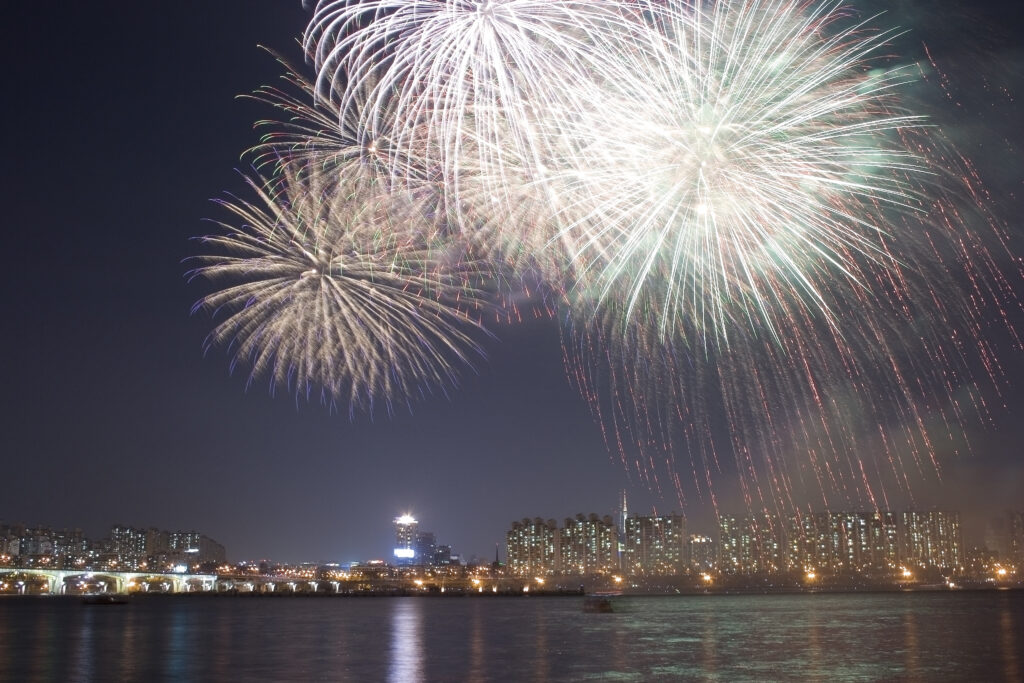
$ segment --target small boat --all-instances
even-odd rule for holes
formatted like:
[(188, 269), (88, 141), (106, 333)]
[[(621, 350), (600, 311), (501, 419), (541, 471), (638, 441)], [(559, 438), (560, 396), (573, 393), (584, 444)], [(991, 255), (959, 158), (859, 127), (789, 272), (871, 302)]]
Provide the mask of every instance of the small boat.
[(122, 605), (128, 603), (128, 596), (121, 594), (106, 592), (108, 593), (94, 593), (85, 595), (82, 600), (83, 604), (92, 605)]
[(583, 611), (587, 613), (610, 613), (615, 612), (612, 598), (621, 595), (621, 593), (592, 593), (584, 595)]

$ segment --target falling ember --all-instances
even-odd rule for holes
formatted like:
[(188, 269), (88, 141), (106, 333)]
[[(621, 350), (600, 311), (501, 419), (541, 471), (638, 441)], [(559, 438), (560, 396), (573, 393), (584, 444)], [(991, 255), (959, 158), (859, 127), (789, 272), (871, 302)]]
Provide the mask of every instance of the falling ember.
[(523, 281), (561, 294), (565, 369), (591, 408), (610, 449), (653, 490), (691, 500), (679, 472), (689, 473), (697, 499), (716, 502), (719, 481), (738, 474), (740, 492), (750, 508), (794, 507), (812, 496), (883, 506), (890, 488), (906, 492), (915, 479), (939, 472), (942, 452), (967, 452), (965, 422), (989, 417), (984, 390), (1004, 383), (988, 311), (1016, 343), (1017, 278), (998, 265), (1009, 249), (1000, 225), (988, 213), (974, 171), (908, 97), (915, 70), (893, 65), (893, 31), (878, 31), (841, 2), (792, 0), (488, 0), (319, 0), (303, 40), (316, 77), (286, 76), (298, 95), (267, 87), (255, 95), (285, 114), (254, 149), (259, 164), (273, 169), (274, 182), (252, 182), (263, 206), (232, 200), (225, 205), (244, 224), (208, 241), (240, 256), (204, 256), (196, 273), (237, 282), (199, 303), (232, 311), (211, 336), (255, 369), (302, 391), (315, 384), (355, 405), (407, 397), (453, 383), (455, 368), (479, 353), (467, 313), (493, 297), (512, 302), (493, 309), (495, 321), (523, 319), (508, 289)]

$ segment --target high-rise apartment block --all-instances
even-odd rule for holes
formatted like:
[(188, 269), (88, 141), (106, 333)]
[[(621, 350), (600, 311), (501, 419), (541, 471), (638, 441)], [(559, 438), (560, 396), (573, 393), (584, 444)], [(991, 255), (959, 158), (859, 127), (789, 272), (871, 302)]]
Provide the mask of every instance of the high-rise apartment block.
[(55, 567), (78, 567), (95, 564), (123, 570), (142, 569), (161, 571), (177, 566), (227, 561), (224, 546), (197, 531), (171, 532), (133, 527), (117, 524), (112, 526), (109, 537), (93, 541), (85, 537), (80, 529), (27, 528), (22, 525), (7, 525), (0, 523), (0, 553), (19, 558), (16, 561), (26, 566), (37, 564)]
[(909, 567), (935, 568), (946, 570), (958, 570), (963, 566), (964, 558), (959, 512), (937, 511), (926, 512), (909, 511), (900, 513), (899, 548), (899, 559), (902, 564)]
[(1013, 565), (1024, 565), (1024, 512), (1009, 510), (990, 519), (985, 533), (985, 545), (987, 549), (995, 552), (999, 561)]
[(732, 574), (767, 574), (781, 572), (825, 571), (837, 574), (874, 574), (890, 572), (902, 567), (961, 571), (964, 559), (958, 513), (941, 511), (900, 513), (878, 511), (874, 512), (839, 512), (803, 513), (790, 516), (783, 525), (774, 515), (720, 516), (720, 570)]
[[(686, 520), (682, 515), (634, 515), (625, 519), (621, 563), (616, 559), (617, 533), (612, 517), (580, 516), (566, 519), (560, 530), (554, 520), (524, 519), (513, 523), (506, 536), (509, 573), (519, 576), (611, 574), (618, 570), (632, 576), (669, 576), (715, 572), (739, 576), (818, 573), (875, 578), (890, 577), (919, 569), (959, 573), (966, 570), (959, 516), (956, 512), (839, 511), (795, 514), (785, 517), (771, 514), (719, 515), (718, 540), (699, 534), (688, 534)], [(1010, 562), (1024, 550), (1024, 519), (1020, 513), (1009, 513), (998, 527), (1002, 546), (998, 556)]]
[(686, 560), (688, 568), (694, 572), (701, 573), (713, 570), (718, 566), (718, 554), (716, 545), (711, 537), (698, 534), (691, 534), (687, 540), (686, 547)]
[(513, 575), (525, 577), (551, 575), (559, 570), (559, 531), (555, 520), (544, 520), (538, 517), (532, 520), (527, 518), (513, 523), (506, 536), (506, 567)]
[(1007, 560), (1018, 565), (1024, 565), (1024, 512), (1018, 511), (1011, 511), (1007, 513), (1008, 522), (1008, 538), (1006, 556)]
[(625, 554), (623, 568), (626, 572), (635, 575), (676, 575), (685, 572), (686, 529), (685, 520), (680, 514), (667, 516), (633, 516), (625, 520)]
[(147, 533), (145, 529), (129, 527), (120, 525), (113, 525), (110, 532), (111, 550), (124, 568), (138, 568), (143, 564), (147, 555)]
[(721, 515), (719, 519), (719, 541), (720, 555), (719, 568), (724, 574), (765, 574), (779, 572), (784, 568), (784, 538), (781, 520), (775, 515), (762, 514), (749, 516)]
[(589, 517), (579, 514), (574, 518), (566, 518), (560, 536), (560, 564), (562, 573), (577, 575), (608, 574), (618, 570), (618, 542), (616, 526), (610, 516), (599, 517), (592, 513)]
[(569, 575), (611, 574), (618, 570), (618, 536), (614, 521), (610, 516), (598, 517), (595, 513), (588, 516), (580, 514), (573, 518), (566, 518), (560, 530), (554, 520), (526, 519), (514, 522), (506, 537), (507, 567), (510, 573), (519, 576), (539, 576), (558, 573)]
[(820, 569), (838, 572), (885, 570), (894, 568), (897, 564), (897, 522), (895, 512), (837, 512), (833, 513), (796, 514), (790, 518), (787, 533), (788, 569), (795, 571)]

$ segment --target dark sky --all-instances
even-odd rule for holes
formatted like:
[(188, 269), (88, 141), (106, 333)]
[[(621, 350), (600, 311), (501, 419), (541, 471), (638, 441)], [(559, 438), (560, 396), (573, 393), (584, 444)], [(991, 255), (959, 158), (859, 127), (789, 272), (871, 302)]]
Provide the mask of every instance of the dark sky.
[[(409, 412), (354, 418), (283, 395), (271, 397), (265, 382), (247, 389), (244, 375), (230, 376), (224, 351), (201, 352), (210, 318), (188, 313), (207, 286), (186, 281), (184, 259), (199, 249), (190, 239), (216, 230), (203, 219), (223, 217), (209, 199), (242, 190), (240, 153), (257, 140), (251, 124), (269, 112), (236, 96), (279, 78), (279, 68), (258, 44), (298, 57), (295, 41), (308, 17), (297, 0), (177, 0), (173, 2), (20, 2), (5, 9), (4, 127), (4, 319), (0, 520), (79, 528), (99, 537), (114, 523), (202, 531), (225, 544), (232, 559), (348, 561), (388, 555), (393, 517), (407, 511), (463, 554), (489, 557), (514, 518), (613, 512), (618, 490), (627, 487), (634, 510), (672, 510), (678, 504), (632, 480), (608, 451), (586, 407), (564, 378), (557, 328), (548, 321), (497, 330), (501, 339), (487, 346), (489, 358), (449, 396), (422, 402)], [(999, 213), (1010, 222), (1020, 254), (1022, 112), (1014, 97), (1024, 96), (1021, 10), (974, 3), (919, 2), (875, 3), (891, 11), (878, 25), (897, 24), (913, 31), (899, 43), (916, 56), (925, 41), (952, 81), (954, 95), (935, 116), (978, 166)], [(1021, 354), (1001, 343), (1009, 390), (989, 429), (974, 434), (975, 455), (946, 464), (943, 481), (923, 480), (918, 491), (920, 503), (994, 509), (1024, 498)], [(711, 531), (709, 512), (696, 502), (687, 512), (699, 530)]]

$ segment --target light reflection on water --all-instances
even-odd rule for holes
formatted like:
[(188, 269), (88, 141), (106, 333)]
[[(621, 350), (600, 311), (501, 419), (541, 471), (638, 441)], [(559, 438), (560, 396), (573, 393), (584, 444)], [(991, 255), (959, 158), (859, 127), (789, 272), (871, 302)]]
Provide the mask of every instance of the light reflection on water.
[(612, 614), (584, 614), (580, 598), (517, 597), (413, 598), (246, 598), (188, 596), (147, 596), (125, 606), (85, 606), (72, 598), (0, 598), (0, 681), (254, 681), (315, 680), (419, 682), (430, 681), (696, 680), (721, 681), (805, 680), (1020, 681), (1024, 675), (1024, 591), (973, 593), (654, 597), (621, 598)]
[(1021, 670), (1019, 659), (1024, 653), (1024, 642), (1021, 638), (1021, 630), (1020, 617), (1022, 616), (1018, 609), (1016, 624), (1014, 617), (1014, 611), (1010, 609), (1000, 610), (1000, 626), (999, 630), (1001, 637), (1003, 657), (1005, 664), (1004, 670), (1007, 680), (1024, 680), (1024, 674)]
[(391, 606), (391, 643), (388, 680), (394, 683), (413, 683), (423, 680), (422, 665), (427, 654), (422, 650), (421, 631), (421, 612), (423, 600), (395, 600)]

